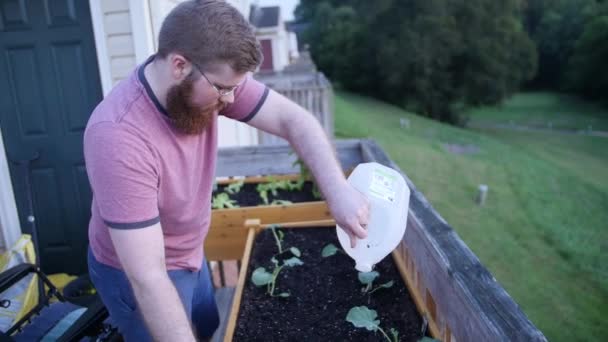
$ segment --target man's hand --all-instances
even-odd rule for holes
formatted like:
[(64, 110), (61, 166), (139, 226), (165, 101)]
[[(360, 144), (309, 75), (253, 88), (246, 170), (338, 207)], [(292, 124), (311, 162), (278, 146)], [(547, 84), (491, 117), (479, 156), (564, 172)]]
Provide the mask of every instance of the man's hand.
[(370, 208), (368, 199), (360, 192), (349, 184), (345, 183), (341, 186), (334, 188), (331, 195), (327, 196), (328, 205), (332, 215), (336, 221), (337, 225), (341, 227), (350, 237), (351, 248), (355, 248), (357, 238), (362, 239), (368, 235), (366, 230), (369, 219)]

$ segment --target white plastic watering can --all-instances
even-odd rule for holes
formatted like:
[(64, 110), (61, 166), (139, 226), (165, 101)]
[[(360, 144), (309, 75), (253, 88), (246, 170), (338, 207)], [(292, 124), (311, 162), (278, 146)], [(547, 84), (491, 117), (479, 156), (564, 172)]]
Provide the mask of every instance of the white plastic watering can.
[(345, 252), (356, 261), (355, 268), (361, 272), (370, 272), (374, 266), (395, 249), (402, 239), (406, 229), (409, 204), (410, 190), (400, 173), (376, 162), (359, 164), (347, 179), (349, 183), (368, 198), (370, 206), (370, 215), (367, 227), (367, 237), (363, 239), (358, 239), (355, 249), (350, 247), (350, 239), (343, 229), (337, 226), (337, 235), (340, 243)]

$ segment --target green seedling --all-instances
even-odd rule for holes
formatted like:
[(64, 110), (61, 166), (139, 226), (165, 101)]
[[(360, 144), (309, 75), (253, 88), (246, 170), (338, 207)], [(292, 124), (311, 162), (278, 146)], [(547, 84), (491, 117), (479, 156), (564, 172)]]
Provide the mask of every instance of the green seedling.
[(364, 285), (366, 285), (362, 290), (363, 293), (367, 293), (371, 295), (374, 292), (382, 288), (389, 288), (393, 286), (394, 282), (392, 280), (386, 283), (380, 285), (374, 288), (373, 287), (373, 283), (375, 279), (379, 276), (379, 273), (375, 271), (369, 272), (359, 272), (358, 277), (359, 281)]
[[(302, 255), (298, 248), (294, 247), (284, 250), (283, 245), (284, 233), (276, 228), (278, 227), (273, 225), (269, 227), (273, 234), (278, 251), (271, 259), (274, 268), (273, 268), (272, 272), (267, 271), (264, 267), (260, 267), (255, 270), (252, 275), (252, 282), (258, 287), (266, 285), (267, 287), (267, 293), (272, 297), (290, 297), (290, 292), (282, 292), (275, 295), (276, 283), (279, 274), (284, 267), (291, 267), (303, 265), (303, 262), (298, 258)], [(288, 259), (286, 259), (279, 267), (279, 261), (276, 256), (288, 251), (294, 256)]]
[(269, 190), (267, 184), (262, 184), (262, 183), (257, 185), (256, 189), (259, 194), (260, 198), (262, 199), (264, 204), (268, 204), (269, 203), (268, 196), (268, 192)]
[[(272, 196), (277, 197), (278, 195), (278, 190), (292, 191), (297, 190), (301, 190), (302, 188), (298, 181), (281, 180), (277, 180), (269, 175), (267, 183), (261, 183), (257, 185), (256, 189), (264, 203), (264, 204), (269, 205), (269, 194), (272, 194)], [(292, 203), (288, 201), (284, 202)]]
[[(278, 226), (274, 225), (272, 225), (268, 228), (270, 228), (273, 234), (278, 251), (279, 252), (273, 256), (275, 257), (281, 254), (287, 250), (284, 250), (282, 245), (284, 238), (284, 233), (280, 230), (278, 230)], [(301, 253), (299, 249), (295, 247), (290, 247), (288, 250), (296, 257), (300, 257)]]
[(212, 208), (216, 209), (229, 208), (234, 208), (239, 207), (236, 203), (236, 201), (230, 199), (227, 193), (222, 192), (212, 198)]
[(323, 258), (326, 258), (334, 255), (340, 251), (334, 244), (330, 243), (324, 247), (321, 253)]
[(345, 320), (351, 323), (358, 328), (364, 328), (368, 330), (374, 332), (379, 331), (383, 334), (387, 341), (392, 342), (398, 342), (398, 332), (396, 329), (392, 328), (389, 330), (392, 336), (392, 340), (386, 333), (383, 329), (379, 327), (380, 322), (377, 318), (377, 312), (368, 308), (365, 306), (358, 306), (350, 309)]
[(310, 170), (304, 162), (298, 157), (291, 166), (296, 166), (300, 169), (299, 178), (296, 182), (295, 186), (296, 186), (298, 190), (302, 190), (305, 181), (310, 179), (313, 183), (312, 194), (315, 199), (321, 199), (321, 194), (317, 185), (313, 178)]
[(283, 251), (282, 247), (282, 243), (284, 238), (284, 233), (276, 228), (278, 227), (274, 225), (273, 225), (269, 227), (271, 230), (275, 239), (275, 242), (277, 246), (278, 252), (278, 254), (281, 254)]
[(276, 288), (276, 282), (279, 274), (284, 267), (291, 267), (303, 265), (303, 262), (299, 258), (295, 257), (285, 260), (281, 266), (278, 265), (279, 261), (274, 257), (270, 260), (274, 263), (274, 268), (272, 272), (268, 272), (264, 267), (260, 267), (255, 270), (252, 275), (252, 281), (254, 285), (259, 287), (266, 285), (267, 287), (267, 293), (272, 297), (281, 297), (285, 298), (290, 296), (290, 292), (283, 292), (276, 294), (274, 293)]
[(240, 180), (240, 181), (233, 183), (229, 184), (224, 190), (226, 192), (233, 195), (236, 194), (240, 191), (244, 184), (244, 180)]
[(269, 205), (269, 199), (268, 197), (269, 193), (276, 197), (278, 194), (278, 190), (287, 190), (287, 186), (285, 181), (275, 181), (273, 177), (268, 177), (269, 181), (268, 183), (262, 183), (257, 185), (256, 189), (258, 192), (264, 203), (264, 204)]

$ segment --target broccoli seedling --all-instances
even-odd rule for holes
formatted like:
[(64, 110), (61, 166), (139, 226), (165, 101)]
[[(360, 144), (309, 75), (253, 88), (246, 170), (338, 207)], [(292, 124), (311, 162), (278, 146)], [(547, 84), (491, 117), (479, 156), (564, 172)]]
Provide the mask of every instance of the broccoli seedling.
[(362, 290), (363, 293), (367, 293), (371, 295), (374, 292), (382, 288), (388, 288), (392, 287), (394, 283), (392, 280), (386, 283), (380, 285), (373, 289), (373, 283), (375, 279), (379, 276), (379, 273), (375, 271), (370, 272), (359, 272), (358, 277), (359, 281), (364, 285), (366, 285)]
[[(279, 255), (286, 251), (287, 250), (283, 250), (282, 242), (283, 242), (284, 237), (284, 233), (280, 230), (278, 230), (278, 226), (276, 225), (272, 225), (268, 227), (271, 229), (278, 251), (279, 252), (273, 256), (275, 257)], [(295, 257), (300, 257), (301, 253), (299, 249), (295, 247), (290, 247), (289, 250)]]
[(337, 252), (341, 252), (335, 245), (330, 243), (324, 247), (321, 253), (322, 257), (325, 258), (335, 255)]
[(222, 192), (222, 193), (219, 194), (213, 197), (212, 202), (212, 208), (216, 209), (229, 208), (234, 208), (239, 207), (236, 203), (236, 201), (229, 198), (228, 194)]
[[(300, 250), (294, 246), (286, 250), (283, 249), (283, 245), (284, 233), (276, 228), (278, 226), (273, 225), (269, 227), (273, 234), (278, 251), (271, 259), (274, 268), (273, 268), (272, 272), (267, 271), (264, 267), (257, 268), (252, 274), (252, 282), (258, 287), (266, 285), (267, 287), (267, 293), (272, 297), (290, 297), (290, 292), (282, 292), (275, 295), (276, 283), (279, 274), (284, 267), (291, 267), (303, 265), (303, 263), (299, 258), (301, 254)], [(279, 261), (276, 256), (288, 251), (295, 256), (283, 261), (282, 265), (279, 266)]]
[(312, 191), (313, 196), (315, 199), (319, 199), (322, 197), (319, 189), (316, 183), (313, 178), (310, 170), (304, 162), (298, 157), (291, 166), (296, 166), (300, 169), (299, 178), (295, 186), (297, 186), (298, 190), (302, 190), (304, 182), (307, 180), (311, 180), (313, 184)]
[(384, 330), (379, 326), (380, 322), (377, 318), (377, 312), (368, 308), (365, 306), (358, 306), (350, 309), (345, 320), (351, 323), (358, 328), (364, 328), (370, 331), (380, 331), (389, 342), (398, 342), (398, 331), (393, 328), (389, 329), (392, 336), (392, 339), (388, 336)]
[(240, 181), (233, 183), (229, 184), (224, 190), (226, 192), (233, 195), (239, 192), (241, 192), (240, 191), (244, 184), (244, 180), (240, 180)]
[(275, 295), (276, 283), (279, 274), (284, 267), (291, 267), (303, 265), (303, 262), (297, 257), (293, 257), (289, 259), (285, 260), (281, 266), (278, 265), (279, 261), (274, 257), (270, 260), (274, 263), (274, 268), (271, 273), (267, 271), (264, 267), (260, 267), (255, 270), (252, 274), (252, 281), (256, 287), (267, 285), (267, 293), (272, 297), (281, 297), (285, 298), (290, 296), (290, 292), (282, 292)]

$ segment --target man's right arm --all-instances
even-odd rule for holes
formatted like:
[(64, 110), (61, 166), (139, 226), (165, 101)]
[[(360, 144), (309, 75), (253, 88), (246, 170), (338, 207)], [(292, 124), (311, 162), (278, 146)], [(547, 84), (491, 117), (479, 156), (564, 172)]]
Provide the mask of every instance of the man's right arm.
[(158, 223), (149, 227), (137, 229), (109, 229), (112, 241), (122, 266), (128, 278), (144, 320), (152, 336), (155, 341), (195, 341), (192, 329), (182, 303), (176, 290), (167, 273), (165, 262), (164, 245), (161, 225)]

